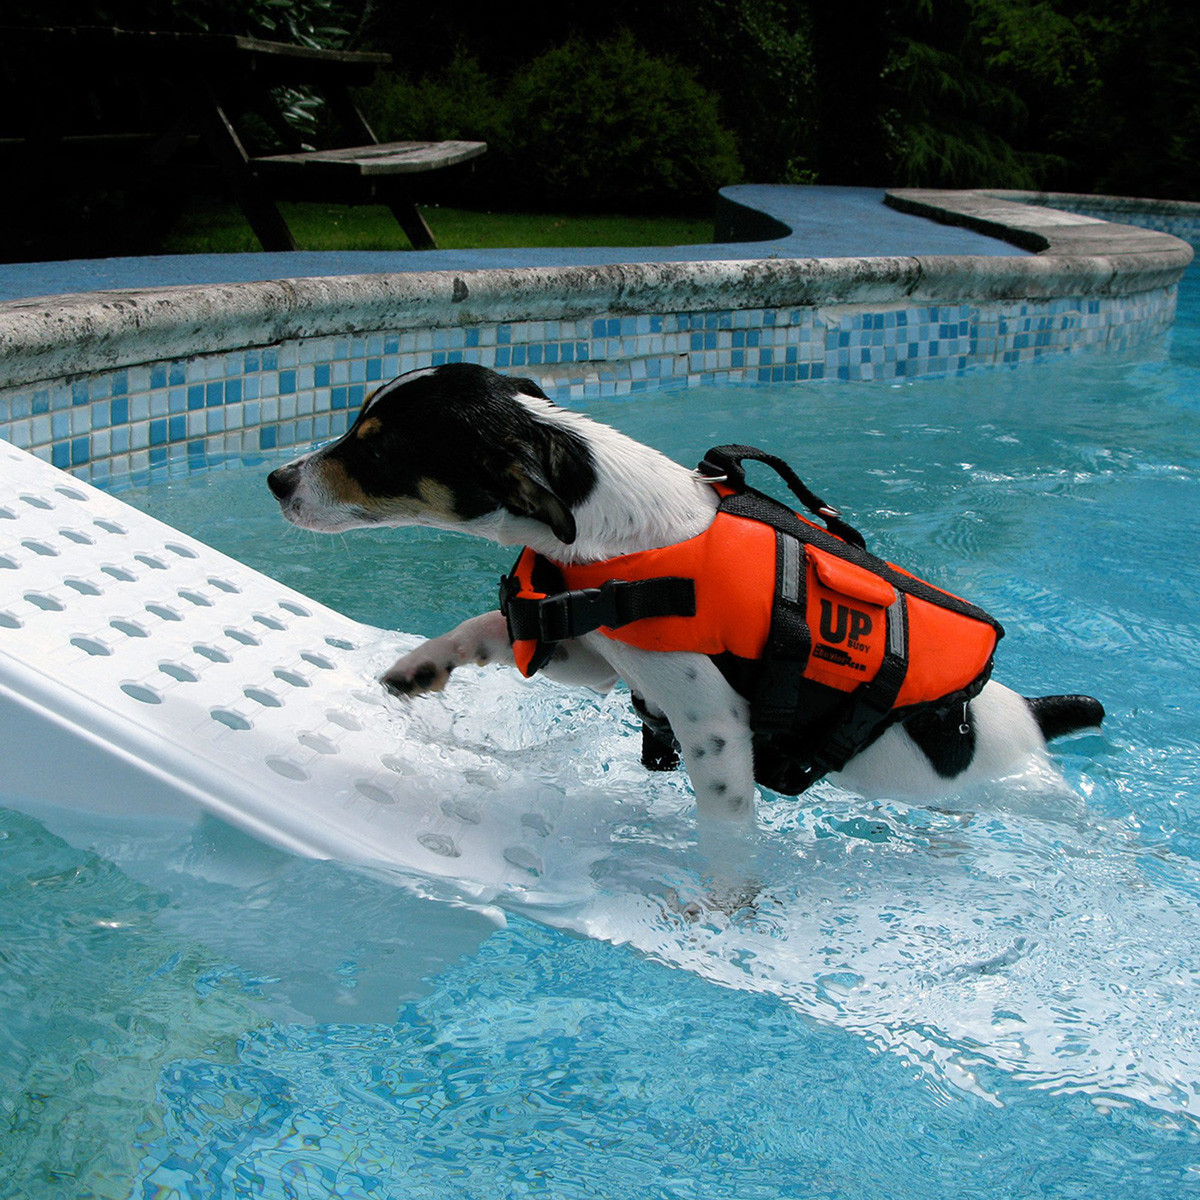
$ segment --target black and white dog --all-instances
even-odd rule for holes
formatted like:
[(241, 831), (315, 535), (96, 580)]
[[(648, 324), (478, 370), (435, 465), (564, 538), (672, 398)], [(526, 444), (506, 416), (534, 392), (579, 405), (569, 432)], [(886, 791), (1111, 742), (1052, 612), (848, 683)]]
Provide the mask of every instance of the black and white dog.
[[(593, 562), (677, 543), (701, 534), (713, 521), (719, 498), (710, 483), (656, 451), (577, 412), (559, 408), (533, 383), (465, 363), (412, 371), (376, 390), (344, 436), (270, 473), (269, 485), (287, 519), (302, 528), (333, 533), (358, 527), (422, 525), (474, 533), (506, 545), (527, 546), (559, 563)], [(704, 654), (643, 650), (594, 632), (560, 644), (544, 672), (555, 680), (608, 692), (622, 678), (655, 718), (664, 716), (676, 733), (701, 815), (752, 821), (755, 791), (749, 706)], [(1104, 712), (1093, 699), (1067, 696), (1027, 700), (993, 681), (970, 704), (971, 754), (956, 750), (951, 771), (932, 734), (893, 726), (833, 778), (842, 786), (866, 796), (935, 800), (978, 782), (1010, 775), (1046, 761), (1045, 738), (1097, 723)], [(467, 621), (400, 658), (381, 678), (390, 691), (409, 696), (440, 690), (459, 665), (514, 662), (505, 616), (494, 610)]]

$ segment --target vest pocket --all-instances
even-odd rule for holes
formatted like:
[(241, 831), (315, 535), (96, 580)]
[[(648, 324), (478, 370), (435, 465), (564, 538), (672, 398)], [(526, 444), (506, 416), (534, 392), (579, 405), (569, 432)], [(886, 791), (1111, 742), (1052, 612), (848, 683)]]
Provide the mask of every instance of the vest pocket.
[(843, 691), (851, 691), (875, 677), (882, 663), (886, 647), (886, 610), (894, 602), (896, 594), (891, 584), (863, 568), (810, 546), (806, 547), (807, 575), (806, 615), (812, 639), (811, 655), (804, 673), (806, 678)]

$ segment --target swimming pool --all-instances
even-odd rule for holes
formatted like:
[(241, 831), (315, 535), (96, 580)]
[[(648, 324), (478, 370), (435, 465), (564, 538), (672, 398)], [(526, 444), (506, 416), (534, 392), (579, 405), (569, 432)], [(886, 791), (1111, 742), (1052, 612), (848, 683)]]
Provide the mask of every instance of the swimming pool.
[[(494, 762), (533, 771), (551, 804), (576, 806), (575, 843), (555, 847), (554, 894), (511, 912), (500, 929), (484, 914), (425, 900), (343, 867), (280, 856), (213, 823), (192, 834), (146, 828), (97, 831), (98, 853), (80, 853), (13, 810), (0, 817), (3, 942), (0, 1155), (12, 1195), (736, 1197), (1180, 1196), (1200, 1188), (1200, 1039), (1192, 1004), (1200, 961), (1200, 800), (1197, 796), (1200, 531), (1200, 283), (1186, 276), (1170, 352), (1147, 361), (1071, 360), (922, 381), (663, 392), (651, 405), (614, 397), (587, 400), (588, 410), (688, 462), (719, 440), (767, 441), (854, 518), (883, 553), (988, 605), (1009, 627), (997, 676), (1027, 692), (1080, 688), (1102, 696), (1111, 714), (1104, 733), (1061, 742), (1057, 755), (1078, 801), (1025, 779), (945, 810), (863, 802), (823, 786), (804, 801), (768, 800), (762, 809), (764, 890), (756, 911), (691, 925), (676, 918), (665, 897), (700, 887), (688, 797), (680, 780), (642, 775), (624, 708), (486, 673), (462, 686), (460, 716), (430, 737), (488, 748)], [(429, 634), (488, 603), (509, 554), (447, 535), (408, 530), (321, 540), (283, 526), (262, 483), (270, 457), (241, 470), (213, 471), (122, 496), (363, 621)], [(459, 782), (448, 764), (442, 780), (452, 801)]]

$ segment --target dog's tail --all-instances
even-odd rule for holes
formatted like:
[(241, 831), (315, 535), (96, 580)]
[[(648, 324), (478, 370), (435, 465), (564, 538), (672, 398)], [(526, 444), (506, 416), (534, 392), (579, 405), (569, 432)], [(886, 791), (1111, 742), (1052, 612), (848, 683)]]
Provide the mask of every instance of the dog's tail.
[(1100, 726), (1106, 711), (1099, 701), (1089, 696), (1072, 694), (1025, 698), (1045, 739), (1050, 740), (1081, 729)]

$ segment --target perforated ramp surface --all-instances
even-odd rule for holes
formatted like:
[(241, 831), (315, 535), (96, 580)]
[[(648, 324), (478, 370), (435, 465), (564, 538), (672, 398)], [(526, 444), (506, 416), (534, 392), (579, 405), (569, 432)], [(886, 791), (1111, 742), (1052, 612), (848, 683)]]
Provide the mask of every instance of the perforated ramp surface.
[(302, 854), (409, 870), (423, 880), (452, 879), (455, 898), (489, 900), (499, 892), (535, 888), (540, 868), (539, 848), (562, 800), (515, 786), (487, 804), (513, 769), (449, 735), (456, 715), (439, 699), (413, 706), (390, 698), (373, 680), (410, 639), (356, 623), (5, 443), (0, 444), (0, 793), (39, 804), (145, 819), (211, 813), (273, 844)]

